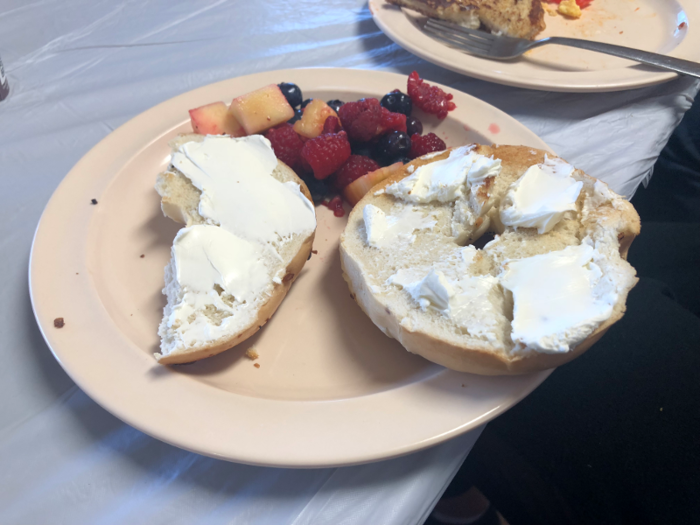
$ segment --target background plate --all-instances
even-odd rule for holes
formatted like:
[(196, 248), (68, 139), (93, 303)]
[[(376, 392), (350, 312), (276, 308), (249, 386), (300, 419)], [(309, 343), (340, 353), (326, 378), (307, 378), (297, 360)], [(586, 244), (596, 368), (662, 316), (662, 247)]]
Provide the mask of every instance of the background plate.
[[(419, 57), (448, 69), (473, 77), (512, 86), (551, 91), (590, 92), (616, 91), (651, 85), (674, 79), (677, 75), (620, 58), (564, 46), (548, 45), (529, 51), (521, 58), (510, 61), (498, 61), (478, 58), (449, 47), (422, 31), (426, 18), (410, 10), (402, 10), (382, 0), (369, 0), (369, 8), (379, 28), (395, 42)], [(594, 0), (590, 6), (584, 9), (581, 19), (572, 20), (545, 14), (546, 29), (536, 37), (563, 36), (600, 41), (659, 53), (700, 62), (700, 2), (696, 0)]]
[[(319, 252), (311, 258), (271, 322), (252, 338), (230, 351), (194, 364), (169, 368), (157, 365), (152, 355), (158, 348), (157, 327), (162, 314), (163, 269), (169, 258), (171, 244), (179, 225), (162, 216), (154, 187), (155, 177), (170, 161), (169, 139), (190, 129), (187, 110), (213, 101), (229, 99), (265, 85), (285, 81), (298, 83), (306, 97), (348, 100), (382, 95), (405, 84), (406, 77), (384, 72), (338, 69), (308, 69), (267, 72), (223, 81), (180, 95), (139, 115), (109, 135), (80, 160), (58, 187), (44, 212), (36, 232), (30, 262), (30, 291), (35, 315), (49, 347), (71, 378), (99, 404), (131, 425), (165, 442), (212, 457), (259, 465), (293, 467), (323, 467), (355, 464), (398, 456), (433, 445), (479, 426), (514, 405), (543, 381), (550, 372), (518, 377), (487, 378), (449, 371), (406, 352), (398, 343), (385, 337), (356, 306), (341, 275), (338, 242), (346, 220), (336, 218), (324, 207), (319, 207), (315, 249)], [(444, 122), (420, 114), (427, 132), (434, 129), (452, 146), (471, 142), (521, 144), (548, 149), (532, 132), (499, 110), (463, 93), (453, 91), (457, 108)], [(252, 346), (260, 353), (258, 369), (243, 353)], [(52, 321), (59, 316), (65, 319), (64, 328), (56, 329)]]

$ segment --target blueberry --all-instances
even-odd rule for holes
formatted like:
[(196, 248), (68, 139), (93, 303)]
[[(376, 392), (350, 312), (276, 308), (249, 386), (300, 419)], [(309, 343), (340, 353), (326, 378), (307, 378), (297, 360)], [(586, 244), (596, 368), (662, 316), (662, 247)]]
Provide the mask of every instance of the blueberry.
[(408, 134), (400, 131), (393, 131), (381, 137), (375, 147), (375, 152), (376, 160), (381, 164), (388, 165), (398, 160), (408, 156), (411, 148), (411, 140)]
[(353, 155), (360, 155), (372, 158), (374, 157), (374, 149), (372, 145), (368, 143), (351, 143), (351, 150)]
[(308, 187), (310, 193), (315, 204), (319, 204), (321, 202), (327, 197), (330, 192), (330, 188), (325, 180), (320, 180), (316, 179), (311, 175), (302, 175), (302, 179)]
[(308, 99), (307, 99), (302, 102), (301, 103), (301, 107), (302, 109), (306, 107), (306, 106), (314, 99), (310, 98)]
[(412, 159), (408, 157), (404, 157), (398, 160), (404, 164), (410, 163), (412, 160)]
[(302, 93), (299, 87), (296, 84), (284, 82), (277, 85), (284, 95), (290, 105), (295, 108), (301, 104), (303, 99)]
[(423, 131), (423, 126), (420, 120), (412, 116), (408, 116), (406, 121), (407, 129), (407, 133), (411, 136), (416, 133), (421, 135)]
[(297, 121), (301, 119), (303, 112), (302, 113), (301, 109), (296, 109), (295, 112), (294, 116), (290, 119), (288, 121), (289, 124), (293, 124)]
[(335, 111), (338, 112), (339, 108), (343, 105), (344, 105), (344, 102), (340, 100), (335, 99), (327, 102), (327, 105)]
[(400, 113), (409, 116), (412, 110), (412, 102), (409, 96), (399, 91), (394, 91), (384, 96), (381, 100), (381, 105), (390, 111), (396, 113)]

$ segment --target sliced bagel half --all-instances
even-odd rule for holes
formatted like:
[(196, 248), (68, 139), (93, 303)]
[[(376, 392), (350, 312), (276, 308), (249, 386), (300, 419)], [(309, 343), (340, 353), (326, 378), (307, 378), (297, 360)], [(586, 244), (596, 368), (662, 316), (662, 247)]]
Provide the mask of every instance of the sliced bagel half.
[[(161, 197), (161, 207), (165, 215), (185, 225), (174, 241), (170, 263), (166, 266), (164, 294), (168, 298), (160, 328), (161, 351), (154, 356), (160, 364), (187, 363), (215, 355), (241, 343), (258, 331), (274, 314), (302, 269), (311, 252), (316, 224), (315, 212), (308, 188), (292, 169), (276, 159), (266, 139), (259, 137), (236, 138), (193, 135), (180, 136), (171, 142), (173, 160), (167, 170), (157, 176), (156, 189)], [(250, 141), (254, 152), (263, 157), (265, 168), (260, 172), (254, 154), (248, 166), (230, 161), (230, 173), (225, 174), (234, 184), (207, 187), (207, 173), (194, 181), (185, 173), (189, 171), (176, 154), (191, 145), (212, 141)], [(270, 193), (246, 192), (247, 168), (269, 179), (264, 182)], [(259, 214), (257, 209), (275, 197), (272, 211), (282, 219), (271, 220), (270, 214)], [(274, 230), (296, 221), (302, 226), (296, 230)], [(239, 208), (215, 214), (217, 206)], [(243, 201), (237, 200), (239, 195), (248, 196)], [(206, 158), (215, 156), (213, 149)]]
[(396, 339), (409, 351), (452, 369), (486, 375), (520, 374), (557, 367), (581, 354), (624, 314), (627, 294), (637, 281), (636, 272), (626, 260), (627, 250), (640, 229), (639, 217), (631, 204), (600, 182), (551, 154), (527, 147), (471, 145), (421, 157), (406, 165), (403, 171), (378, 184), (352, 209), (340, 246), (343, 275), (358, 305), (385, 334)]

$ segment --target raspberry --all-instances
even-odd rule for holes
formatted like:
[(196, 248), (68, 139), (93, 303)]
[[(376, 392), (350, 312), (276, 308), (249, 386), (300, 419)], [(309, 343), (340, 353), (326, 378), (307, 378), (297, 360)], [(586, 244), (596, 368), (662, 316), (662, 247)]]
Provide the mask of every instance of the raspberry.
[(385, 133), (391, 131), (398, 131), (407, 132), (407, 118), (404, 114), (392, 112), (382, 106), (381, 120), (380, 125), (381, 133)]
[(342, 130), (339, 118), (332, 116), (326, 118), (323, 128), (322, 134), (337, 133)]
[(286, 123), (271, 129), (265, 133), (265, 137), (270, 141), (275, 154), (277, 158), (296, 171), (301, 167), (301, 151), (304, 143), (300, 137), (294, 130), (291, 124)]
[(456, 105), (452, 101), (453, 95), (446, 93), (436, 86), (431, 86), (423, 81), (419, 76), (417, 72), (413, 71), (408, 78), (407, 90), (410, 97), (415, 105), (427, 113), (433, 114), (437, 115), (439, 119), (443, 119), (447, 116), (448, 112), (455, 109)]
[(339, 217), (343, 217), (345, 213), (343, 207), (343, 202), (341, 196), (336, 196), (331, 199), (322, 201), (322, 204), (334, 212), (334, 216)]
[(432, 152), (443, 151), (447, 148), (445, 142), (438, 137), (433, 133), (429, 133), (423, 137), (415, 133), (411, 138), (411, 148), (409, 156), (412, 159), (425, 155)]
[(326, 178), (338, 169), (351, 156), (351, 148), (345, 131), (341, 132), (321, 135), (305, 142), (301, 151), (301, 155), (313, 172), (315, 178), (321, 180)]
[(350, 139), (359, 142), (366, 142), (376, 136), (381, 124), (382, 114), (380, 103), (376, 98), (368, 98), (353, 102), (349, 102), (340, 107), (338, 111), (338, 115), (343, 127), (347, 132)]
[(368, 173), (376, 170), (380, 168), (380, 165), (375, 161), (368, 157), (360, 155), (351, 155), (345, 163), (340, 168), (336, 173), (335, 178), (335, 184), (337, 188), (342, 190), (343, 188), (358, 178)]

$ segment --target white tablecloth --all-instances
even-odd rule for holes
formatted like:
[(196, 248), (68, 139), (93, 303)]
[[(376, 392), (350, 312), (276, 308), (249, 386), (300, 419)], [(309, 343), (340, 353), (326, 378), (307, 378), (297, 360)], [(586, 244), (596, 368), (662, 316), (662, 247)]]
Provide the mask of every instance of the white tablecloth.
[(473, 80), (423, 62), (390, 42), (375, 26), (364, 1), (340, 0), (286, 2), (135, 0), (4, 0), (0, 5), (0, 52), (13, 92), (0, 106), (0, 173), (4, 191), (0, 192), (0, 291), (0, 522), (4, 524), (191, 524), (421, 524), (477, 438), (478, 431), (405, 458), (350, 468), (299, 471), (241, 466), (188, 453), (155, 440), (127, 426), (97, 406), (71, 382), (45, 346), (30, 310), (26, 275), (32, 235), (43, 208), (56, 186), (76, 161), (109, 132), (138, 113), (177, 94), (218, 80), (260, 71), (293, 67), (334, 66), (391, 70), (406, 73), (417, 68), (423, 76), (480, 97), (522, 121), (572, 163), (609, 182), (616, 191), (631, 197), (638, 184), (649, 176), (654, 161), (699, 88), (689, 79), (622, 93), (582, 95), (526, 91)]

